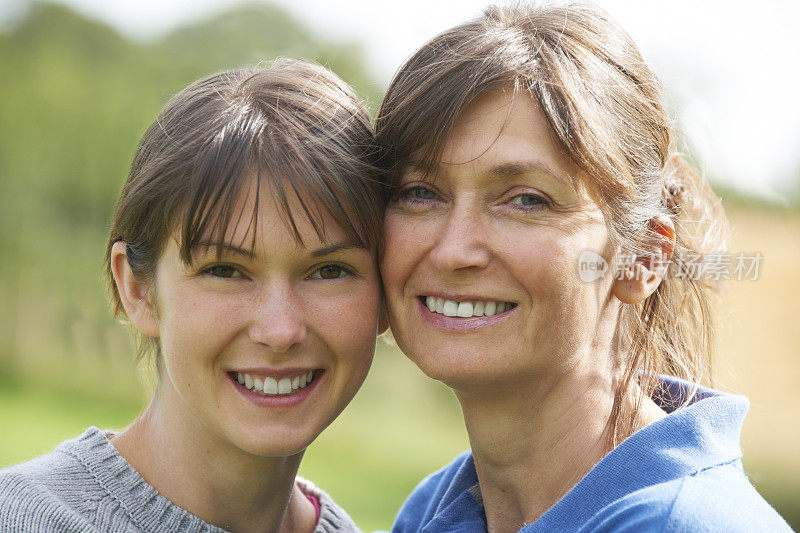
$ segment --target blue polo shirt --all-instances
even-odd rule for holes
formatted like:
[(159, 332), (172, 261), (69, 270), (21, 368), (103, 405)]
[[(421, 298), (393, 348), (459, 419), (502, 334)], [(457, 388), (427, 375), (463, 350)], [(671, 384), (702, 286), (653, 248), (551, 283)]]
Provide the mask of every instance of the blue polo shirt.
[[(739, 440), (742, 424), (750, 403), (746, 397), (700, 387), (690, 406), (675, 410), (692, 391), (690, 383), (662, 375), (660, 386), (653, 399), (670, 414), (635, 433), (613, 450), (558, 502), (536, 521), (522, 528), (520, 532), (692, 532), (697, 531), (740, 532), (791, 532), (791, 528), (752, 486), (742, 468)], [(466, 452), (458, 457), (448, 466), (424, 479), (415, 489), (399, 511), (392, 532), (397, 533), (421, 532), (430, 533), (486, 531), (486, 522), (472, 453)]]

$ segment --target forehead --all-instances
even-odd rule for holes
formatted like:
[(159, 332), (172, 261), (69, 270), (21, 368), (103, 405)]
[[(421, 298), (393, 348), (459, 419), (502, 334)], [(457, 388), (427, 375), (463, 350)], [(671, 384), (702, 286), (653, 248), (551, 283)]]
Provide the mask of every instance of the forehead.
[(485, 92), (463, 108), (457, 116), (445, 142), (441, 158), (442, 165), (469, 165), (483, 169), (499, 167), (508, 169), (532, 167), (570, 184), (579, 170), (559, 144), (537, 102), (526, 94), (515, 94), (509, 89), (499, 89)]
[(406, 180), (418, 177), (425, 180), (468, 178), (475, 185), (484, 182), (494, 184), (516, 181), (520, 176), (535, 177), (536, 183), (547, 184), (586, 203), (604, 206), (603, 194), (598, 185), (571, 157), (558, 140), (537, 101), (525, 93), (515, 94), (510, 88), (484, 92), (460, 111), (447, 135), (438, 167), (430, 175), (413, 159), (406, 166), (401, 179)]

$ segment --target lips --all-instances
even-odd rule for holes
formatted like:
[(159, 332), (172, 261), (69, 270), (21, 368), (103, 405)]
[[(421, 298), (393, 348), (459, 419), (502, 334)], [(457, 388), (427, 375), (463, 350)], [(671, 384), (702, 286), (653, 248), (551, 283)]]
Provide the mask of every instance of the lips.
[[(421, 317), (424, 321), (439, 330), (453, 332), (467, 332), (480, 330), (503, 322), (514, 314), (517, 304), (510, 302), (490, 300), (450, 300), (442, 298), (440, 303), (437, 297), (422, 297), (416, 298)], [(437, 298), (433, 311), (428, 304), (429, 298)], [(476, 307), (481, 311), (479, 303), (483, 303), (483, 314), (476, 314)], [(488, 302), (490, 316), (486, 316), (486, 308)], [(503, 304), (499, 313), (497, 309), (500, 303)]]

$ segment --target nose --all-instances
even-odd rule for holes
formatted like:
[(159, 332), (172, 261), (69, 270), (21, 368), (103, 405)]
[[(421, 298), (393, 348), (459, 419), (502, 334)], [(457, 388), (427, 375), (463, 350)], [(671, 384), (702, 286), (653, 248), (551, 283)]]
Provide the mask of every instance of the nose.
[(285, 354), (304, 341), (307, 335), (307, 326), (302, 306), (290, 286), (268, 288), (260, 293), (256, 299), (253, 319), (250, 325), (248, 333), (253, 342), (263, 345), (274, 353)]
[(450, 273), (459, 273), (483, 269), (488, 265), (490, 258), (490, 252), (486, 246), (485, 233), (485, 223), (473, 207), (456, 207), (451, 210), (441, 226), (437, 229), (436, 242), (430, 253), (431, 260), (436, 268), (443, 272)]

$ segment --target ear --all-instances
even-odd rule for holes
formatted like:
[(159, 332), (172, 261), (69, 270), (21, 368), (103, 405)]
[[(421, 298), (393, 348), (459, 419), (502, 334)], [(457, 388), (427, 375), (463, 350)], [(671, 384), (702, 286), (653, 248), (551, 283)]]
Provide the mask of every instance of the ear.
[(666, 274), (674, 250), (675, 240), (674, 225), (670, 218), (664, 216), (660, 216), (650, 220), (649, 229), (657, 234), (650, 253), (636, 257), (634, 263), (614, 280), (611, 292), (623, 303), (634, 304), (639, 303), (655, 292)]
[(382, 298), (379, 310), (379, 319), (378, 326), (377, 335), (381, 335), (387, 331), (389, 327), (388, 317), (388, 313), (386, 309), (385, 298)]
[(111, 258), (111, 267), (116, 286), (123, 306), (130, 321), (141, 333), (154, 338), (159, 338), (159, 326), (157, 314), (154, 306), (149, 297), (146, 285), (134, 276), (128, 262), (126, 242), (118, 241), (112, 245)]

